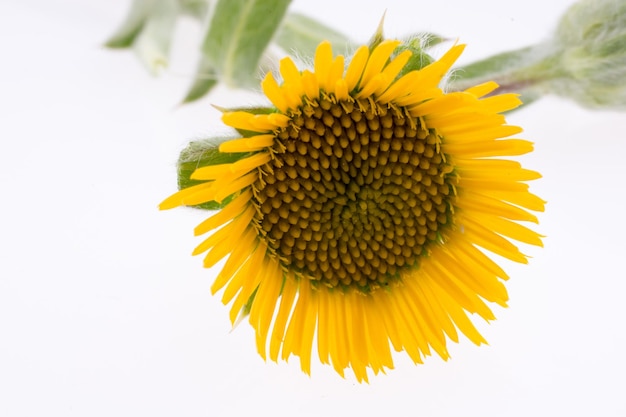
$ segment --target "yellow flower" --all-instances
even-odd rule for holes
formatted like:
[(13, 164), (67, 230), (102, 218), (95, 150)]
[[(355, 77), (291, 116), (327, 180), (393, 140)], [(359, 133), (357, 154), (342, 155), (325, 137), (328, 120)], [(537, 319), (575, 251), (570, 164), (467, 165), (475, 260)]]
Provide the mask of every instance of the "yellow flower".
[(161, 209), (232, 199), (226, 206), (196, 227), (196, 235), (214, 232), (194, 250), (194, 254), (206, 253), (204, 264), (208, 268), (228, 256), (211, 289), (214, 293), (224, 288), (222, 302), (232, 304), (230, 318), (234, 323), (242, 311), (248, 312), (260, 356), (276, 361), (298, 355), (303, 371), (309, 373), (314, 340), (321, 363), (330, 363), (341, 376), (350, 367), (359, 381), (367, 381), (369, 368), (375, 373), (393, 368), (392, 351), (405, 351), (416, 364), (433, 352), (447, 360), (447, 339), (458, 342), (458, 330), (477, 345), (486, 342), (468, 318), (468, 312), (489, 320), (495, 319), (487, 303), (507, 304), (507, 292), (502, 282), (508, 275), (478, 247), (523, 264), (528, 260), (509, 239), (541, 246), (540, 236), (518, 222), (538, 222), (530, 211), (543, 211), (544, 202), (529, 192), (526, 182), (541, 176), (504, 157), (525, 154), (533, 149), (528, 140), (509, 138), (522, 130), (507, 124), (501, 113), (521, 104), (514, 94), (485, 97), (498, 86), (490, 82), (463, 91), (445, 94), (438, 85), (464, 48), (455, 44), (441, 59), (421, 69), (402, 73), (412, 52), (393, 53), (401, 42), (387, 39), (372, 49), (360, 46), (346, 68), (343, 56), (333, 57), (329, 42), (318, 45), (313, 70), (300, 71), (288, 57), (280, 61), (281, 85), (268, 73), (261, 86), (276, 109), (273, 113), (257, 115), (242, 111), (224, 113), (225, 124), (255, 134), (221, 143), (219, 152), (244, 154), (237, 162), (198, 168), (191, 177), (204, 182), (176, 193), (161, 203)]

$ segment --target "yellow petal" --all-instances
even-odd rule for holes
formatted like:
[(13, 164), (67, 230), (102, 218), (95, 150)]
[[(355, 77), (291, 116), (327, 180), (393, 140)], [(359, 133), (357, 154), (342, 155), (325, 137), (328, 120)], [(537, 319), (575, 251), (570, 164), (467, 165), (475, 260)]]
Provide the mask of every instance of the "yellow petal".
[(266, 344), (269, 327), (280, 295), (280, 291), (283, 283), (283, 274), (277, 261), (273, 259), (267, 259), (260, 272), (258, 273), (263, 275), (261, 279), (251, 307), (249, 320), (256, 332), (257, 349), (262, 358), (266, 360)]
[(227, 182), (225, 181), (222, 183), (215, 182), (216, 186), (215, 187), (216, 191), (213, 197), (214, 200), (221, 203), (225, 198), (234, 193), (241, 190), (257, 181), (259, 177), (259, 173), (255, 171), (234, 180)]
[(484, 96), (492, 92), (500, 86), (494, 81), (489, 81), (484, 83), (474, 86), (465, 90), (465, 92), (473, 95), (479, 98)]
[(361, 81), (361, 86), (367, 85), (374, 76), (380, 73), (387, 62), (391, 54), (401, 42), (397, 40), (386, 40), (382, 42), (373, 50), (365, 67)]
[(519, 249), (509, 241), (466, 216), (462, 219), (457, 220), (459, 224), (463, 229), (463, 234), (470, 240), (476, 244), (494, 253), (516, 262), (525, 264), (528, 263), (527, 257), (519, 251)]
[(265, 132), (268, 131), (264, 129), (256, 130), (259, 128), (251, 123), (251, 121), (254, 117), (254, 115), (250, 113), (242, 111), (235, 111), (233, 112), (226, 112), (222, 114), (222, 121), (227, 125), (232, 127), (236, 129), (240, 129), (259, 132)]
[(302, 76), (303, 87), (306, 95), (309, 99), (314, 100), (319, 97), (319, 91), (320, 87), (317, 76), (306, 69)]
[(537, 217), (524, 209), (508, 203), (499, 198), (493, 198), (494, 192), (491, 192), (487, 195), (473, 191), (465, 190), (462, 195), (462, 198), (458, 198), (456, 202), (456, 206), (465, 210), (480, 214), (481, 213), (489, 214), (506, 218), (513, 220), (524, 221), (537, 222)]
[(295, 298), (297, 297), (297, 292), (298, 286), (295, 277), (290, 274), (285, 277), (285, 279), (280, 299), (280, 303), (273, 326), (270, 342), (270, 359), (277, 362), (280, 349), (283, 342), (285, 331)]
[(204, 240), (202, 243), (195, 248), (192, 254), (195, 255), (202, 253), (234, 235), (236, 236), (241, 234), (248, 226), (255, 212), (254, 207), (249, 206), (242, 214)]
[(205, 233), (229, 221), (241, 213), (244, 207), (249, 203), (253, 193), (249, 190), (246, 190), (236, 197), (228, 204), (223, 208), (212, 216), (200, 223), (194, 230), (194, 234), (197, 236)]
[(267, 135), (259, 135), (247, 138), (244, 138), (227, 141), (219, 145), (219, 151), (225, 153), (240, 153), (251, 152), (260, 150), (273, 146), (275, 137), (272, 133)]
[(214, 294), (218, 291), (232, 279), (234, 275), (247, 260), (254, 251), (256, 246), (257, 232), (250, 226), (238, 241), (232, 252), (219, 273), (211, 287), (211, 293)]
[[(464, 143), (460, 140), (448, 141), (447, 135), (442, 145), (443, 152), (450, 155), (454, 155), (459, 159), (468, 159), (489, 157), (496, 156), (509, 156), (522, 155), (533, 151), (533, 144), (527, 140), (517, 139), (495, 140), (478, 141), (474, 143), (468, 141)], [(505, 129), (493, 131), (490, 135), (497, 136), (508, 133)]]
[(411, 51), (406, 50), (396, 56), (389, 64), (385, 66), (384, 70), (382, 71), (383, 77), (387, 82), (379, 87), (375, 92), (376, 95), (380, 95), (389, 87), (390, 83), (394, 81), (397, 76), (404, 67), (412, 55)]
[(348, 89), (349, 92), (356, 88), (361, 78), (369, 57), (369, 48), (364, 45), (359, 47), (353, 56), (346, 72), (345, 78)]
[(516, 108), (523, 104), (518, 95), (516, 94), (504, 94), (481, 99), (480, 102), (481, 106), (486, 110), (490, 112), (494, 112), (499, 113), (508, 111)]
[(314, 61), (314, 72), (319, 84), (319, 88), (326, 91), (328, 87), (327, 84), (333, 60), (332, 55), (332, 48), (330, 42), (326, 41), (320, 43), (316, 50)]
[(464, 50), (465, 45), (456, 45), (451, 48), (438, 60), (419, 70), (418, 72), (420, 76), (419, 81), (423, 88), (434, 87), (438, 86), (441, 81)]
[(288, 108), (287, 101), (280, 87), (274, 78), (273, 74), (270, 72), (268, 72), (265, 77), (261, 84), (263, 91), (266, 96), (274, 105), (277, 109), (284, 113), (286, 112)]
[[(203, 203), (212, 200), (212, 195), (211, 190), (213, 186), (212, 182), (205, 183), (186, 188), (177, 192), (160, 203), (159, 208), (161, 210), (169, 209), (183, 205), (190, 205)], [(197, 203), (191, 203), (196, 201), (200, 201)]]
[(327, 79), (325, 81), (323, 89), (330, 93), (335, 94), (334, 88), (339, 80), (342, 79), (344, 68), (344, 57), (339, 54), (333, 62), (329, 70)]

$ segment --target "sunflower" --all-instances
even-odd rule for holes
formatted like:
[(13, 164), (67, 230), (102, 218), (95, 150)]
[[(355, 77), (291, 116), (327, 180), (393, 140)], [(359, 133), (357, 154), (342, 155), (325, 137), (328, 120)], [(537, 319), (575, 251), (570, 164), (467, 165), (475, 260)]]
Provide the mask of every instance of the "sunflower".
[(281, 84), (269, 72), (260, 85), (274, 107), (268, 115), (242, 111), (224, 112), (222, 122), (246, 134), (219, 144), (219, 152), (239, 155), (235, 162), (198, 167), (190, 178), (201, 182), (174, 194), (161, 203), (160, 209), (215, 201), (224, 207), (195, 228), (196, 236), (212, 232), (192, 253), (205, 254), (204, 267), (211, 267), (228, 256), (211, 289), (214, 293), (223, 289), (222, 302), (231, 303), (230, 318), (233, 324), (244, 311), (255, 331), (258, 353), (275, 361), (298, 355), (303, 372), (310, 373), (311, 357), (315, 349), (322, 363), (331, 364), (341, 376), (350, 367), (359, 381), (368, 381), (368, 368), (375, 374), (393, 368), (392, 350), (406, 352), (416, 364), (433, 353), (448, 359), (447, 340), (458, 342), (460, 332), (477, 345), (485, 342), (468, 317), (469, 312), (490, 321), (495, 317), (487, 304), (507, 305), (506, 274), (483, 250), (523, 264), (528, 259), (511, 240), (541, 246), (541, 236), (519, 222), (538, 222), (532, 211), (544, 211), (544, 201), (529, 192), (527, 182), (541, 176), (506, 158), (531, 152), (531, 142), (509, 137), (522, 131), (519, 127), (507, 125), (501, 113), (522, 104), (515, 94), (489, 95), (498, 87), (492, 81), (461, 92), (444, 93), (439, 85), (465, 46), (455, 44), (439, 59), (418, 70), (406, 70), (412, 51), (402, 50), (400, 40), (385, 40), (374, 47), (360, 46), (347, 65), (342, 55), (334, 57), (328, 41), (318, 45), (312, 70), (299, 70), (289, 57), (280, 61)]

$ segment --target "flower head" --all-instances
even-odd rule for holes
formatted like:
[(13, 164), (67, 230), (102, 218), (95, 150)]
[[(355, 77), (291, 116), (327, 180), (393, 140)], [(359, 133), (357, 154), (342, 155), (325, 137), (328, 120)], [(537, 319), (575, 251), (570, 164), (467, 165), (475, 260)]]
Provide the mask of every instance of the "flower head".
[(400, 41), (386, 40), (370, 50), (366, 45), (358, 49), (346, 67), (343, 56), (333, 56), (329, 42), (318, 45), (313, 70), (300, 71), (288, 57), (280, 61), (281, 85), (269, 73), (262, 83), (263, 90), (276, 109), (267, 115), (243, 111), (225, 112), (222, 121), (247, 135), (220, 144), (219, 151), (239, 155), (237, 162), (199, 167), (191, 176), (202, 183), (177, 192), (162, 203), (161, 208), (229, 201), (221, 210), (195, 228), (197, 235), (214, 232), (195, 249), (194, 254), (206, 253), (204, 263), (208, 268), (228, 256), (211, 289), (216, 292), (224, 288), (222, 302), (232, 304), (230, 317), (233, 323), (244, 309), (256, 333), (257, 349), (263, 358), (299, 356), (302, 369), (309, 373), (314, 339), (321, 362), (330, 363), (341, 376), (350, 367), (359, 381), (368, 379), (367, 367), (375, 373), (393, 367), (391, 350), (405, 351), (417, 364), (433, 352), (447, 360), (447, 340), (458, 341), (458, 330), (478, 345), (485, 342), (466, 315), (473, 312), (487, 320), (495, 319), (487, 303), (506, 305), (507, 293), (502, 282), (508, 275), (478, 247), (519, 263), (528, 261), (510, 239), (541, 246), (540, 236), (518, 222), (537, 222), (531, 211), (543, 211), (544, 202), (529, 192), (526, 182), (540, 176), (505, 157), (529, 153), (533, 145), (522, 139), (506, 138), (522, 130), (507, 124), (501, 113), (521, 104), (515, 95), (509, 94), (480, 99), (498, 86), (489, 82), (461, 92), (445, 94), (440, 87), (441, 80), (464, 49), (462, 45), (453, 46), (442, 58), (418, 70), (403, 71), (412, 53), (399, 47)]

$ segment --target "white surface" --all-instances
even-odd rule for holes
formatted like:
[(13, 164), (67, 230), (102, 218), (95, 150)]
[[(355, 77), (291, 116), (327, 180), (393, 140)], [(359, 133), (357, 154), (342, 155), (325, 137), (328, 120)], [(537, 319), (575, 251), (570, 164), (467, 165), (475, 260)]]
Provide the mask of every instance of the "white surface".
[[(510, 116), (510, 122), (524, 126), (526, 137), (536, 142), (536, 152), (524, 159), (526, 166), (541, 171), (545, 176), (532, 187), (550, 203), (538, 229), (547, 236), (545, 249), (527, 251), (534, 256), (529, 266), (504, 265), (510, 274), (510, 309), (495, 308), (498, 321), (480, 327), (491, 346), (476, 347), (466, 340), (450, 347), (453, 358), (447, 363), (435, 357), (416, 367), (403, 355), (397, 355), (397, 369), (364, 385), (340, 378), (328, 367), (314, 365), (311, 379), (300, 372), (298, 361), (264, 364), (255, 351), (253, 334), (245, 323), (230, 334), (226, 308), (208, 292), (214, 272), (201, 269), (201, 259), (188, 256), (197, 242), (191, 231), (204, 213), (182, 209), (159, 213), (155, 206), (175, 189), (176, 154), (190, 140), (223, 129), (210, 105), (238, 103), (238, 93), (220, 89), (209, 99), (180, 109), (175, 106), (191, 81), (185, 75), (151, 79), (130, 53), (108, 51), (99, 46), (122, 20), (130, 1), (29, 0), (0, 2), (0, 188), (3, 202), (0, 209), (0, 416), (216, 416), (239, 415), (305, 416), (386, 415), (448, 416), (626, 416), (623, 320), (626, 316), (624, 262), (626, 225), (623, 217), (626, 143), (624, 113), (590, 112), (552, 96)], [(292, 8), (310, 12), (359, 40), (366, 41), (386, 7), (388, 36), (426, 29), (469, 43), (463, 62), (542, 39), (571, 0), (515, 2), (494, 0), (419, 2), (361, 2), (355, 11), (348, 1), (295, 1)], [(192, 74), (196, 27), (187, 21), (179, 30), (171, 72)]]

